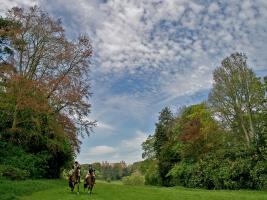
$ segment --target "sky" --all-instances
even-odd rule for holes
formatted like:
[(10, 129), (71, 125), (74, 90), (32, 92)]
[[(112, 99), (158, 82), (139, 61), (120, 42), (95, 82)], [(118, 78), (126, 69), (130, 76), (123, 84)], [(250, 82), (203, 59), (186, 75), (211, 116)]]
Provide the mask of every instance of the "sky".
[(90, 73), (93, 95), (91, 99), (92, 109), (90, 119), (98, 121), (98, 125), (90, 137), (82, 139), (81, 152), (76, 159), (82, 163), (88, 163), (105, 161), (116, 162), (123, 160), (129, 163), (140, 161), (142, 152), (141, 145), (148, 135), (154, 133), (155, 126), (160, 110), (167, 105), (175, 112), (180, 107), (201, 102), (207, 98), (212, 86), (212, 73), (224, 58), (235, 52), (242, 52), (247, 55), (249, 67), (259, 76), (267, 75), (267, 0), (128, 0), (0, 0), (0, 13), (4, 13), (8, 9), (14, 6), (26, 7), (38, 5), (56, 19), (61, 17), (67, 36), (71, 39), (75, 38), (81, 33), (90, 35), (94, 51)]

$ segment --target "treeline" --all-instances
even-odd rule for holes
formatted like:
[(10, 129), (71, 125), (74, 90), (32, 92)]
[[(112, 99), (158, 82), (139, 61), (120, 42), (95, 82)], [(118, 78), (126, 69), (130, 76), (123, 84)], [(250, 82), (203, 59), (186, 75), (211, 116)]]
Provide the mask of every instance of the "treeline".
[(87, 36), (81, 36), (76, 40), (71, 41), (67, 39), (60, 20), (55, 20), (36, 6), (27, 10), (16, 8), (11, 9), (4, 18), (0, 18), (0, 176), (16, 179), (28, 177), (40, 177), (53, 178), (58, 177), (63, 167), (68, 166), (79, 149), (81, 143), (77, 137), (82, 134), (89, 134), (94, 122), (88, 121), (87, 117), (90, 112), (90, 106), (89, 102), (90, 92), (89, 77), (90, 61), (92, 54), (92, 46)]
[[(91, 167), (95, 170), (96, 178), (99, 180), (103, 180), (108, 182), (115, 181), (121, 181), (126, 184), (131, 185), (137, 185), (144, 184), (144, 179), (142, 174), (146, 172), (145, 166), (144, 166), (142, 161), (133, 163), (134, 164), (126, 164), (126, 162), (125, 161), (121, 161), (116, 163), (110, 163), (106, 161), (102, 162), (97, 162), (90, 164), (90, 168)], [(85, 177), (88, 172), (89, 166), (89, 164), (82, 164), (81, 167), (81, 177)], [(64, 173), (65, 178), (68, 178), (68, 171), (65, 170)], [(134, 182), (131, 181), (136, 181)]]
[(267, 77), (264, 78), (256, 77), (255, 73), (247, 66), (247, 57), (243, 54), (235, 53), (221, 61), (221, 66), (216, 69), (213, 74), (213, 87), (206, 102), (181, 108), (179, 110), (177, 114), (173, 114), (168, 107), (164, 108), (160, 113), (154, 134), (148, 137), (146, 141), (142, 144), (144, 160), (142, 166), (146, 184), (156, 185), (171, 186), (177, 185), (196, 188), (219, 189), (258, 189), (267, 188)]
[[(123, 161), (116, 163), (110, 163), (106, 161), (101, 163), (100, 162), (92, 163), (91, 165), (94, 170), (95, 170), (96, 178), (100, 180), (104, 180), (109, 182), (112, 181), (121, 180), (123, 177), (128, 176), (134, 171), (133, 165), (128, 165)], [(87, 173), (89, 168), (89, 164), (85, 164), (81, 165), (81, 174), (83, 178)]]

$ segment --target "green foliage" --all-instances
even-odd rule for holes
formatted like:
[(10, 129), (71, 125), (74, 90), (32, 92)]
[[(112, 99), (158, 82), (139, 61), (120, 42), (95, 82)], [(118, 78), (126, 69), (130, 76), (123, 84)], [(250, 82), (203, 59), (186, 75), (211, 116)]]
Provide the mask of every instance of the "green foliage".
[(148, 185), (154, 185), (156, 186), (161, 184), (160, 179), (160, 177), (158, 165), (157, 161), (153, 160), (151, 160), (148, 164), (147, 169), (145, 173), (145, 184)]
[[(174, 119), (171, 110), (167, 107), (165, 107), (160, 113), (158, 121), (158, 123), (156, 123), (156, 128), (154, 136), (154, 139), (151, 141), (148, 140), (147, 143), (151, 142), (154, 146), (154, 148), (155, 156), (158, 161), (158, 172), (160, 179), (160, 184), (167, 186), (171, 186), (170, 180), (166, 175), (173, 165), (173, 163), (177, 161), (178, 157), (176, 156), (176, 152), (171, 151), (169, 143), (169, 137), (170, 139), (172, 133), (171, 130), (171, 126)], [(149, 138), (150, 140), (153, 138)]]
[(138, 173), (135, 173), (130, 176), (126, 176), (122, 178), (122, 183), (125, 185), (131, 185), (135, 186), (140, 185), (144, 185), (145, 183), (145, 179), (143, 175), (142, 177), (142, 175)]
[[(131, 170), (131, 166), (127, 166), (125, 162), (123, 161), (122, 161), (118, 163), (110, 163), (106, 161), (107, 162), (97, 163), (93, 163), (92, 166), (95, 171), (96, 177), (98, 179), (108, 181), (120, 180), (123, 178), (121, 177), (127, 176), (129, 175)], [(81, 166), (81, 172), (82, 176), (85, 176), (88, 171), (89, 165), (87, 164), (85, 164)]]
[(142, 150), (143, 148), (142, 158), (147, 159), (155, 159), (155, 148), (154, 150), (155, 137), (151, 135), (149, 135), (146, 141), (142, 143)]
[(199, 159), (204, 156), (208, 153), (213, 151), (221, 147), (225, 136), (224, 131), (220, 128), (218, 124), (213, 118), (211, 112), (205, 103), (200, 104), (192, 105), (188, 107), (184, 108), (179, 118), (178, 123), (180, 124), (180, 128), (178, 134), (178, 138), (181, 142), (180, 146), (180, 152), (182, 159), (195, 160), (195, 161)]
[[(87, 120), (88, 115), (91, 107), (88, 100), (90, 93), (89, 89), (90, 83), (85, 76), (89, 71), (89, 63), (92, 53), (91, 43), (86, 36), (81, 36), (75, 41), (70, 41), (65, 37), (64, 30), (60, 22), (53, 19), (46, 13), (37, 7), (26, 9), (15, 7), (10, 10), (6, 19), (0, 18), (0, 65), (1, 69), (0, 78), (0, 155), (0, 165), (6, 165), (11, 172), (3, 173), (7, 176), (14, 174), (21, 174), (26, 170), (30, 177), (35, 178), (43, 177), (48, 178), (55, 178), (59, 177), (61, 170), (72, 162), (74, 156), (79, 150), (80, 143), (78, 135), (86, 133), (89, 136), (91, 129), (96, 124)], [(57, 49), (57, 51), (51, 51), (51, 49)]]
[(5, 165), (12, 166), (28, 172), (30, 177), (40, 178), (45, 177), (50, 178), (59, 176), (61, 167), (67, 165), (66, 161), (71, 160), (72, 158), (72, 154), (66, 150), (58, 152), (52, 152), (44, 149), (44, 150), (35, 153), (31, 152), (27, 152), (22, 146), (16, 146), (9, 143), (0, 142), (0, 164)]
[[(235, 53), (221, 61), (223, 64), (214, 71), (214, 83), (213, 88), (209, 96), (208, 104), (204, 103), (183, 107), (177, 116), (173, 117), (168, 109), (164, 108), (160, 114), (159, 121), (156, 125), (156, 130), (154, 135), (149, 137), (143, 144), (144, 158), (148, 159), (143, 164), (149, 169), (145, 171), (145, 176), (146, 184), (158, 184), (167, 186), (172, 185), (179, 185), (196, 188), (217, 189), (266, 189), (267, 175), (267, 84), (267, 77), (262, 82), (247, 65), (247, 57), (243, 54)], [(156, 154), (154, 162), (150, 162), (153, 158), (149, 159), (151, 152)], [(154, 149), (150, 148), (154, 143)], [(157, 180), (153, 179), (155, 176)], [(146, 163), (152, 164), (151, 166)]]
[(165, 107), (160, 113), (158, 121), (158, 123), (156, 123), (156, 128), (154, 137), (155, 137), (153, 144), (154, 144), (154, 148), (156, 156), (157, 159), (160, 156), (161, 152), (161, 150), (164, 145), (168, 140), (168, 138), (167, 134), (169, 128), (168, 128), (170, 124), (173, 119), (173, 115), (171, 111), (168, 107)]
[(193, 187), (211, 189), (249, 189), (247, 188), (256, 189), (262, 189), (266, 188), (267, 162), (259, 159), (255, 151), (249, 151), (240, 149), (238, 150), (235, 149), (231, 150), (227, 149), (223, 154), (210, 154), (205, 157), (197, 162), (191, 163), (184, 161), (177, 164), (175, 166), (169, 173), (168, 176), (172, 176), (176, 184), (181, 185), (188, 187)]
[(14, 180), (24, 180), (29, 177), (29, 174), (27, 170), (22, 170), (22, 169), (7, 165), (0, 165), (0, 178), (2, 177), (7, 179)]
[(260, 131), (263, 130), (261, 114), (264, 109), (264, 103), (265, 94), (263, 85), (252, 70), (247, 67), (247, 58), (244, 54), (238, 53), (234, 53), (223, 60), (221, 66), (216, 69), (213, 76), (214, 82), (213, 88), (209, 96), (209, 102), (213, 110), (220, 118), (224, 127), (229, 128), (239, 137), (240, 141), (242, 141), (248, 146), (257, 144), (262, 136)]

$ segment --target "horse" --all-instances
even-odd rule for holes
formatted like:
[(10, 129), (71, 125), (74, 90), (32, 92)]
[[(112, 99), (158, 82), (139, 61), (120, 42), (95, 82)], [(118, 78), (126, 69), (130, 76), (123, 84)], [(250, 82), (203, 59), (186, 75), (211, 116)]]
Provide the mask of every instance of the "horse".
[(92, 172), (87, 175), (86, 176), (84, 180), (84, 191), (87, 187), (88, 192), (88, 194), (90, 189), (90, 194), (91, 196), (92, 192), (95, 182), (95, 176), (94, 172)]
[(72, 193), (74, 190), (76, 184), (78, 188), (78, 190), (77, 194), (79, 194), (79, 190), (80, 178), (80, 169), (78, 168), (77, 167), (71, 175), (70, 174), (69, 181), (69, 188), (70, 186)]

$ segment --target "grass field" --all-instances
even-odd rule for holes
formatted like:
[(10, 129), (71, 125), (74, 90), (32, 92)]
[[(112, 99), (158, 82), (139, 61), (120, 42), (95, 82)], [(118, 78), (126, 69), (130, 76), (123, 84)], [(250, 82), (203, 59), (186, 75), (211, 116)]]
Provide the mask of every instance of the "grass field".
[(180, 188), (168, 188), (144, 186), (126, 186), (118, 183), (112, 184), (114, 183), (97, 182), (96, 186), (91, 196), (82, 190), (78, 196), (76, 193), (71, 193), (67, 185), (67, 182), (63, 180), (35, 180), (33, 181), (30, 180), (26, 181), (17, 182), (11, 181), (0, 181), (0, 199), (3, 200), (15, 199), (28, 200), (83, 200), (87, 199), (98, 200), (175, 200), (173, 199), (182, 200), (191, 200), (195, 199), (200, 200), (239, 200), (267, 200), (267, 192), (257, 191), (214, 191)]

